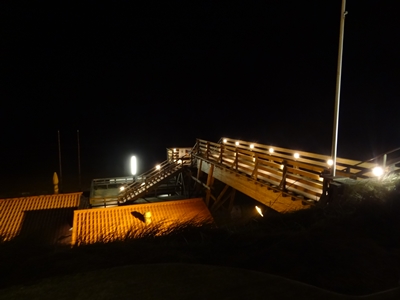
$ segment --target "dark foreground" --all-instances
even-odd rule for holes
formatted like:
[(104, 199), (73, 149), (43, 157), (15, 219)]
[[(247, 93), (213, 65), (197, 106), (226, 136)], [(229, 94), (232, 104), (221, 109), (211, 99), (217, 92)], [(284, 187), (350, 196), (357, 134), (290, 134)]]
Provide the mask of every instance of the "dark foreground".
[[(267, 214), (264, 218), (258, 217), (227, 224), (221, 224), (216, 228), (206, 224), (200, 227), (184, 226), (167, 236), (158, 238), (151, 234), (135, 240), (128, 240), (107, 244), (88, 245), (74, 248), (47, 246), (34, 239), (17, 239), (0, 245), (1, 299), (22, 299), (26, 290), (31, 295), (51, 295), (50, 288), (57, 286), (58, 291), (69, 290), (67, 299), (90, 299), (90, 293), (97, 293), (96, 299), (109, 299), (108, 293), (126, 289), (133, 295), (131, 289), (136, 289), (142, 300), (146, 298), (146, 290), (151, 295), (158, 290), (161, 294), (168, 285), (173, 286), (177, 294), (186, 295), (176, 299), (265, 299), (263, 291), (275, 299), (271, 295), (279, 294), (294, 297), (297, 293), (308, 295), (308, 299), (317, 298), (307, 293), (318, 293), (318, 298), (339, 299), (335, 293), (350, 295), (366, 295), (399, 287), (400, 273), (400, 198), (396, 197), (384, 202), (372, 198), (361, 202), (347, 201), (325, 207), (319, 207), (284, 215)], [(293, 285), (286, 283), (286, 278), (326, 290), (322, 291), (297, 283)], [(213, 298), (206, 297), (205, 293), (222, 296)], [(273, 275), (281, 276), (279, 285)], [(59, 295), (54, 293), (53, 298), (62, 299)]]

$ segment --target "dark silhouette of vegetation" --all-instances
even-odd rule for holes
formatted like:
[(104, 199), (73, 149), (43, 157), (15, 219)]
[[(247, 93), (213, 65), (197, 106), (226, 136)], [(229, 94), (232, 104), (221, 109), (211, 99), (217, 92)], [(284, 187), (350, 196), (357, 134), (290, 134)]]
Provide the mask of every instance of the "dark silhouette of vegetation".
[(228, 266), (260, 271), (283, 276), (329, 290), (347, 294), (368, 294), (399, 286), (400, 273), (400, 198), (397, 190), (393, 188), (391, 193), (385, 194), (385, 199), (379, 198), (371, 192), (363, 198), (346, 196), (325, 206), (316, 206), (305, 210), (284, 214), (266, 212), (264, 217), (254, 215), (238, 221), (222, 222), (216, 217), (216, 223), (205, 222), (190, 222), (172, 225), (160, 235), (160, 227), (153, 226), (146, 230), (131, 232), (123, 238), (116, 238), (111, 242), (90, 244), (72, 247), (48, 245), (32, 236), (19, 237), (11, 241), (1, 243), (0, 248), (1, 279), (0, 284), (2, 288), (19, 283), (33, 283), (43, 278), (126, 265), (156, 263), (189, 263)]

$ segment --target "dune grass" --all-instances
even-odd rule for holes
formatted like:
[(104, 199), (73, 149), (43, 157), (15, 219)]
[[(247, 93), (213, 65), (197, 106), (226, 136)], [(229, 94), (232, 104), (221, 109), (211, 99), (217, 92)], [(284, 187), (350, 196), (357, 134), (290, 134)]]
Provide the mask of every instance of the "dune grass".
[(364, 197), (344, 196), (339, 200), (326, 206), (318, 206), (305, 210), (284, 214), (267, 214), (264, 218), (260, 216), (229, 223), (191, 222), (175, 224), (160, 234), (160, 228), (153, 226), (145, 231), (128, 233), (124, 238), (111, 241), (74, 247), (47, 245), (30, 236), (0, 243), (1, 288), (17, 284), (32, 284), (44, 278), (106, 269), (120, 266), (165, 263), (199, 264), (243, 268), (277, 275), (309, 284), (328, 290), (350, 295), (363, 295), (397, 287), (400, 279), (400, 198), (397, 189), (392, 189), (393, 193), (385, 194), (385, 200), (371, 193)]

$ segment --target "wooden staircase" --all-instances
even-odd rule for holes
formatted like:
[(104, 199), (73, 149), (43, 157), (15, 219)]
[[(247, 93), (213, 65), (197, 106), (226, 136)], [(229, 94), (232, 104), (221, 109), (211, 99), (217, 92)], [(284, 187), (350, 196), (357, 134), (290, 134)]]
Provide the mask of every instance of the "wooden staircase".
[(187, 160), (183, 158), (176, 160), (167, 160), (148, 171), (138, 176), (134, 182), (122, 187), (120, 192), (118, 196), (118, 203), (120, 204), (124, 203), (128, 201), (134, 201), (140, 198), (142, 198), (147, 194), (155, 190), (159, 186), (163, 183), (170, 179), (181, 171), (184, 165), (187, 165)]

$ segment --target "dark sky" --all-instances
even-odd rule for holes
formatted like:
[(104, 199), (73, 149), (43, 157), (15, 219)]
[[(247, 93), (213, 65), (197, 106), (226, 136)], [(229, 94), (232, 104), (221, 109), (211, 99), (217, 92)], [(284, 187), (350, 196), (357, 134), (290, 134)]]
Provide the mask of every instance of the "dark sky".
[[(341, 0), (269, 1), (67, 1), (4, 1), (0, 3), (1, 61), (0, 95), (1, 99), (0, 121), (2, 190), (7, 189), (9, 182), (20, 182), (20, 186), (27, 189), (36, 180), (48, 180), (58, 168), (57, 129), (61, 134), (61, 146), (65, 181), (76, 181), (77, 167), (76, 130), (80, 130), (82, 172), (85, 178), (126, 175), (128, 171), (125, 166), (130, 154), (137, 154), (142, 160), (142, 171), (165, 159), (165, 147), (193, 146), (197, 137), (214, 141), (224, 136), (330, 155), (332, 138)], [(395, 2), (387, 0), (348, 0), (345, 30), (338, 150), (338, 156), (359, 159), (365, 159), (400, 145), (400, 131), (397, 126), (400, 94), (399, 23)]]

